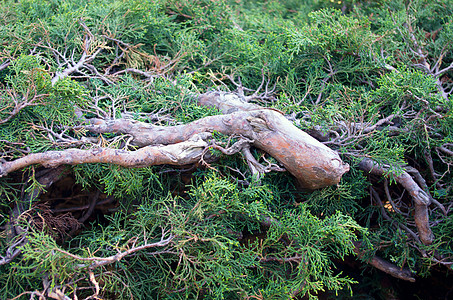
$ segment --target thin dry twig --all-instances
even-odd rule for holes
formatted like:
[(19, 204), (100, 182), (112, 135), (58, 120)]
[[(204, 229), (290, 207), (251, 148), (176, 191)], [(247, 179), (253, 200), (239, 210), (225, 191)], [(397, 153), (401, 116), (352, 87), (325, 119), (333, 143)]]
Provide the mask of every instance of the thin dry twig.
[(164, 239), (165, 232), (163, 230), (162, 236), (160, 241), (153, 243), (141, 245), (142, 246), (133, 247), (127, 250), (111, 256), (107, 257), (82, 257), (71, 253), (59, 248), (54, 249), (74, 259), (86, 262), (92, 262), (88, 265), (82, 264), (78, 267), (82, 268), (87, 267), (90, 269), (93, 269), (105, 265), (120, 261), (122, 259), (127, 256), (145, 249), (153, 248), (158, 247), (162, 247), (166, 246), (170, 244), (174, 237), (171, 233), (167, 238)]

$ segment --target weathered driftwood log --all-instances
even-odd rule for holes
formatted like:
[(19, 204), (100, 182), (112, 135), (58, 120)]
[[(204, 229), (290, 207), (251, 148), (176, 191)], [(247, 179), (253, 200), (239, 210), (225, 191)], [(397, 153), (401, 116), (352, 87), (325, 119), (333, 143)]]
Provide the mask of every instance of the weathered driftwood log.
[(200, 105), (217, 107), (224, 114), (202, 118), (189, 124), (174, 126), (158, 126), (126, 119), (109, 120), (93, 119), (87, 120), (87, 125), (83, 128), (96, 133), (118, 133), (129, 134), (133, 137), (132, 144), (142, 148), (134, 151), (101, 148), (85, 150), (76, 149), (30, 154), (14, 161), (4, 162), (0, 165), (0, 176), (4, 176), (11, 172), (33, 164), (40, 164), (47, 167), (54, 167), (64, 164), (75, 164), (103, 162), (121, 165), (127, 167), (140, 167), (164, 164), (182, 165), (194, 163), (200, 160), (203, 152), (209, 145), (209, 141), (214, 131), (227, 135), (241, 136), (249, 140), (252, 145), (264, 151), (273, 157), (287, 169), (300, 183), (304, 188), (313, 189), (321, 188), (338, 183), (342, 175), (349, 170), (349, 166), (344, 164), (337, 153), (299, 129), (286, 119), (280, 112), (248, 103), (233, 93), (211, 92), (200, 95), (199, 100)]

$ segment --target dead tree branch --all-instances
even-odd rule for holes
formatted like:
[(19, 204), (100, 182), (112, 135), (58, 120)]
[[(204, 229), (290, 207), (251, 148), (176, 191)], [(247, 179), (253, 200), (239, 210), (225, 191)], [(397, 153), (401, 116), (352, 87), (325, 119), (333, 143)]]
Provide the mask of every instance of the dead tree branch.
[[(428, 245), (432, 243), (434, 237), (429, 225), (429, 220), (428, 207), (431, 203), (430, 197), (414, 180), (406, 171), (401, 171), (397, 173), (393, 172), (392, 177), (408, 191), (414, 201), (415, 207), (415, 213), (414, 218), (422, 243)], [(369, 158), (365, 158), (359, 163), (358, 168), (366, 172), (374, 175), (383, 176), (391, 172), (388, 166), (379, 165)]]
[(140, 246), (134, 247), (122, 252), (120, 252), (115, 255), (107, 257), (82, 257), (73, 254), (61, 249), (57, 248), (56, 251), (60, 252), (74, 259), (87, 262), (92, 262), (88, 265), (81, 264), (79, 267), (88, 267), (89, 269), (93, 269), (105, 265), (120, 261), (123, 258), (134, 253), (147, 249), (152, 248), (159, 247), (163, 247), (169, 245), (172, 240), (173, 240), (174, 236), (170, 234), (169, 237), (164, 239), (164, 234), (160, 241), (154, 243), (146, 244)]
[(59, 54), (64, 58), (66, 63), (70, 65), (62, 71), (57, 71), (54, 77), (50, 80), (53, 86), (57, 81), (66, 77), (75, 72), (77, 72), (83, 67), (87, 68), (91, 70), (89, 63), (94, 60), (103, 48), (98, 46), (96, 50), (90, 55), (90, 47), (93, 41), (94, 37), (93, 35), (85, 24), (82, 19), (78, 22), (84, 29), (86, 33), (82, 46), (83, 52), (78, 62), (74, 62), (70, 63), (63, 55)]
[[(32, 82), (27, 88), (24, 94), (20, 95), (15, 91), (11, 89), (6, 89), (6, 95), (0, 97), (0, 101), (7, 103), (9, 99), (14, 105), (11, 111), (6, 113), (8, 115), (4, 118), (0, 118), (0, 124), (3, 124), (7, 122), (15, 116), (21, 111), (25, 108), (30, 106), (43, 105), (42, 99), (45, 99), (49, 94), (38, 94), (35, 86)], [(4, 114), (4, 111), (11, 107), (9, 105), (5, 107), (0, 107), (0, 114)]]
[(40, 164), (46, 167), (55, 167), (62, 164), (107, 163), (117, 164), (126, 167), (142, 167), (161, 164), (180, 165), (195, 163), (199, 160), (203, 149), (209, 145), (207, 141), (214, 131), (230, 136), (240, 136), (253, 141), (252, 145), (264, 151), (274, 158), (299, 181), (303, 188), (314, 189), (320, 188), (338, 183), (342, 175), (349, 170), (349, 166), (342, 161), (337, 153), (296, 127), (279, 112), (272, 109), (267, 109), (244, 101), (233, 93), (212, 92), (204, 94), (199, 97), (199, 104), (205, 106), (213, 106), (226, 114), (207, 117), (200, 119), (188, 124), (173, 126), (156, 126), (146, 123), (123, 119), (113, 120), (92, 119), (82, 128), (97, 133), (115, 133), (128, 134), (133, 137), (131, 144), (142, 148), (135, 151), (128, 151), (103, 148), (85, 150), (71, 149), (32, 154), (13, 161), (3, 163), (0, 167), (0, 176), (4, 176), (11, 172), (33, 164)]
[[(415, 282), (416, 281), (411, 271), (407, 268), (401, 268), (377, 256), (373, 256), (367, 263), (376, 268), (396, 278), (411, 282)], [(364, 254), (360, 249), (360, 242), (354, 242), (354, 247), (355, 245), (354, 252), (359, 256), (357, 257), (362, 258)]]
[(135, 151), (130, 151), (107, 148), (94, 148), (89, 150), (71, 149), (60, 151), (49, 151), (42, 153), (33, 153), (16, 160), (9, 162), (4, 162), (0, 167), (0, 176), (4, 176), (13, 171), (35, 164), (39, 164), (49, 168), (54, 168), (66, 164), (73, 165), (87, 163), (108, 163), (115, 164), (126, 167), (142, 167), (165, 164), (176, 165), (183, 165), (195, 163), (200, 159), (203, 149), (209, 145), (205, 140), (211, 134), (205, 134), (203, 139), (201, 133), (184, 142), (165, 146), (149, 146), (141, 148)]

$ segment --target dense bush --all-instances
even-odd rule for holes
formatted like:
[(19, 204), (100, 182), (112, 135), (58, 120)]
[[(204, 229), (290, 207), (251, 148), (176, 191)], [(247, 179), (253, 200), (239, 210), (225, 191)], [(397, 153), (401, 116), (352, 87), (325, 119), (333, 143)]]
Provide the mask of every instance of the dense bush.
[[(126, 168), (106, 163), (63, 166), (51, 170), (34, 164), (0, 177), (0, 256), (0, 298), (27, 299), (31, 295), (56, 299), (285, 299), (304, 296), (316, 297), (321, 291), (336, 297), (350, 297), (353, 288), (366, 282), (343, 273), (344, 261), (360, 261), (353, 266), (371, 268), (377, 259), (386, 262), (385, 272), (408, 282), (429, 276), (433, 270), (448, 275), (453, 265), (453, 197), (451, 168), (453, 164), (452, 106), (453, 70), (453, 1), (400, 0), (356, 1), (147, 0), (139, 1), (5, 0), (0, 3), (0, 152), (3, 163), (50, 150), (107, 148), (137, 150), (130, 135), (119, 132), (94, 133), (86, 125), (87, 120), (134, 120), (155, 125), (174, 126), (221, 114), (218, 109), (198, 106), (197, 96), (211, 90), (233, 91), (259, 105), (283, 112), (291, 122), (340, 154), (351, 168), (337, 185), (313, 191), (303, 190), (289, 173), (271, 172), (257, 179), (241, 154), (228, 156), (212, 147), (209, 152), (215, 159), (191, 165)], [(275, 160), (260, 149), (251, 149), (254, 158), (264, 164), (276, 164)], [(217, 142), (230, 146), (241, 137), (212, 133)]]

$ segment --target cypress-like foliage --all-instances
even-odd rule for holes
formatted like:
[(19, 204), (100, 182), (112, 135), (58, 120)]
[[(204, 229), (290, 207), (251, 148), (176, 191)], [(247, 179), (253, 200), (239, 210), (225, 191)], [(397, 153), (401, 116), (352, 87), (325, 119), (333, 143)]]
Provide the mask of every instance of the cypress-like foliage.
[[(452, 99), (453, 81), (453, 0), (397, 0), (363, 1), (138, 0), (111, 1), (103, 0), (3, 0), (0, 5), (0, 299), (27, 299), (34, 296), (55, 299), (272, 299), (316, 298), (322, 293), (336, 298), (364, 294), (370, 297), (390, 296), (364, 286), (370, 281), (347, 269), (346, 261), (355, 268), (380, 269), (376, 272), (412, 282), (429, 277), (433, 270), (447, 275), (453, 264), (453, 190), (453, 133)], [(291, 160), (298, 142), (278, 133), (287, 130), (311, 135), (300, 151), (319, 153), (303, 163)], [(334, 161), (329, 165), (309, 165), (325, 156)], [(293, 166), (306, 166), (314, 172), (294, 172)], [(77, 158), (77, 153), (89, 153), (92, 157)], [(117, 163), (128, 154), (128, 164)], [(220, 103), (209, 102), (217, 94)], [(199, 100), (210, 95), (204, 104)]]

